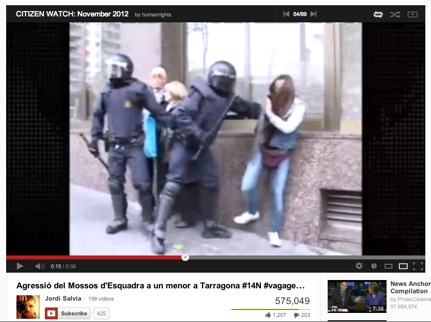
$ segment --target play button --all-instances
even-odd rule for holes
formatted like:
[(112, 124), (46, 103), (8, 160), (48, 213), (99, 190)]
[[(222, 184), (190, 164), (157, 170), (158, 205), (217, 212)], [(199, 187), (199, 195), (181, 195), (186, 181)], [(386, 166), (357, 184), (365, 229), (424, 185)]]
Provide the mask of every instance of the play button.
[(25, 267), (23, 265), (17, 262), (17, 270), (19, 270), (23, 267)]

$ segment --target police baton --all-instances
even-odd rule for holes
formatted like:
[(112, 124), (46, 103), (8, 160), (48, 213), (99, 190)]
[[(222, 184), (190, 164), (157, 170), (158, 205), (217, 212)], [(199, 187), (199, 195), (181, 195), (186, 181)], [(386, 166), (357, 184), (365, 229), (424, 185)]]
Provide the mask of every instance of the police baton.
[(202, 152), (204, 148), (204, 145), (201, 145), (198, 150), (193, 156), (192, 159), (193, 161), (197, 160), (200, 155)]
[[(100, 155), (96, 155), (98, 156), (95, 156), (104, 167), (105, 169), (109, 171), (109, 168), (107, 163), (102, 159)], [(84, 134), (80, 133), (81, 138), (83, 139), (87, 146), (88, 147), (90, 143), (86, 137), (85, 138)]]
[[(211, 134), (216, 135), (216, 133), (224, 120), (225, 117), (229, 111), (235, 100), (237, 96), (238, 95), (234, 95), (233, 97), (222, 114), (213, 128), (210, 132)], [(193, 155), (192, 159), (193, 161), (197, 160), (200, 155), (206, 146), (202, 144), (199, 148), (197, 152)]]

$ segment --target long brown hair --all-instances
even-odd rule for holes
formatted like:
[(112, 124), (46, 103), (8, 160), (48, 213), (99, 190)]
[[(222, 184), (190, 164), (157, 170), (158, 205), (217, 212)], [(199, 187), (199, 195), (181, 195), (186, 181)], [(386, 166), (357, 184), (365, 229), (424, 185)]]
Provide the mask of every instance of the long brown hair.
[(379, 288), (380, 288), (378, 283), (374, 282), (372, 282), (371, 284), (370, 282), (369, 289), (371, 289), (371, 290), (373, 294), (377, 294), (379, 292)]
[[(272, 105), (272, 109), (273, 113), (280, 117), (284, 117), (291, 108), (295, 98), (295, 89), (293, 80), (290, 75), (282, 74), (275, 78), (269, 87), (269, 98)], [(268, 143), (271, 139), (276, 129), (272, 124), (268, 123), (265, 129), (265, 143)], [(283, 80), (283, 84), (278, 88), (276, 88), (276, 83)]]

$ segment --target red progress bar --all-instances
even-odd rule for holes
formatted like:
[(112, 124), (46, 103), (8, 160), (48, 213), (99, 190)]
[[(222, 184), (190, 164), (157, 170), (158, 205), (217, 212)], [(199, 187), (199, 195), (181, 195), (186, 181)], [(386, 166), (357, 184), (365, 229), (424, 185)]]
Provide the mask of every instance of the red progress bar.
[(165, 256), (6, 256), (6, 260), (182, 260), (181, 255), (167, 255)]

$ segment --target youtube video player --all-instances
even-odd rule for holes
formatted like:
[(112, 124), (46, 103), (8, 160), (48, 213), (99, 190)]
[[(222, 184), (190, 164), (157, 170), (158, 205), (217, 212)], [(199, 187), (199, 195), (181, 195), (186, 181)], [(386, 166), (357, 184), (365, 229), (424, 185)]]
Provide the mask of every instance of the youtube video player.
[(78, 1), (70, 4), (8, 5), (6, 12), (6, 137), (7, 183), (5, 232), (7, 320), (26, 319), (55, 320), (248, 321), (409, 320), (426, 321), (431, 289), (426, 263), (425, 178), (425, 39), (426, 19), (425, 5), (290, 5), (275, 3), (242, 6), (222, 0), (218, 5), (136, 4), (95, 5)]

